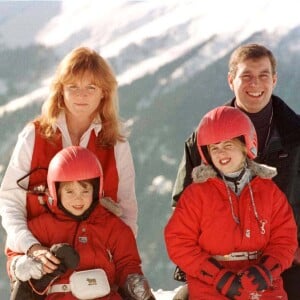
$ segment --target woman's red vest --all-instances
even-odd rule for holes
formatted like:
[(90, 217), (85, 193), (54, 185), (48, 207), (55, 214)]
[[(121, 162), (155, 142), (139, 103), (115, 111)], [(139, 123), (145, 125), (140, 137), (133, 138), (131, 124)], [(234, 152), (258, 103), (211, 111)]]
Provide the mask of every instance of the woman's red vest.
[[(27, 214), (28, 220), (43, 213), (46, 209), (45, 204), (45, 195), (38, 195), (37, 193), (31, 192), (39, 186), (47, 187), (47, 169), (50, 162), (54, 155), (62, 149), (62, 139), (60, 131), (57, 130), (56, 134), (51, 141), (42, 136), (39, 130), (39, 123), (35, 121), (35, 141), (31, 164), (31, 171), (34, 171), (30, 174), (27, 198)], [(115, 201), (117, 201), (118, 180), (119, 181), (115, 158), (114, 147), (103, 147), (96, 145), (96, 136), (94, 131), (92, 131), (87, 148), (96, 154), (102, 166), (104, 178), (104, 194), (106, 197), (110, 197)]]

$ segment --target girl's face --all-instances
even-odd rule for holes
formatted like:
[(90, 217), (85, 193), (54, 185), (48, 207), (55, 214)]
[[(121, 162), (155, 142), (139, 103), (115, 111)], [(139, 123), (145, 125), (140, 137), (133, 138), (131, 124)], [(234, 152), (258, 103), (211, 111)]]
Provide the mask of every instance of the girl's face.
[(83, 74), (83, 77), (74, 78), (70, 83), (64, 84), (63, 89), (64, 102), (66, 107), (66, 113), (74, 117), (78, 117), (80, 121), (80, 119), (86, 117), (90, 118), (91, 117), (93, 118), (98, 109), (100, 102), (103, 97), (102, 89), (95, 84), (92, 77), (88, 74)]
[(224, 174), (229, 174), (238, 171), (243, 168), (246, 157), (246, 150), (244, 144), (240, 140), (236, 139), (231, 139), (215, 144), (208, 145), (208, 151), (213, 163), (216, 168)]
[(86, 181), (74, 181), (70, 182), (61, 182), (58, 190), (58, 194), (60, 197), (61, 202), (65, 209), (71, 213), (76, 216), (80, 216), (91, 206), (93, 199), (93, 185)]

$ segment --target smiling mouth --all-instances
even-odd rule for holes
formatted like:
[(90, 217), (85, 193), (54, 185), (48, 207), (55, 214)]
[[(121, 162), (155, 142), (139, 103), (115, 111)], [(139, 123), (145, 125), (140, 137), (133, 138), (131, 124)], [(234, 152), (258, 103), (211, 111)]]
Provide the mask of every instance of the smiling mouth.
[(248, 95), (252, 97), (259, 97), (263, 95), (263, 92), (247, 92)]
[(229, 163), (231, 159), (229, 158), (225, 159), (222, 159), (218, 162), (222, 165), (225, 165)]
[(78, 210), (82, 210), (83, 208), (83, 206), (73, 206), (73, 209)]

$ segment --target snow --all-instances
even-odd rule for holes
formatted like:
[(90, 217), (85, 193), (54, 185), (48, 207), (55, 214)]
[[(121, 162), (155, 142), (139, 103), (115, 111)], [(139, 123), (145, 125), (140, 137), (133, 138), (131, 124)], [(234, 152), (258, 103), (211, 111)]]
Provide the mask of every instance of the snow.
[(287, 30), (299, 24), (299, 4), (297, 0), (285, 0), (282, 7), (282, 1), (264, 0), (253, 0), (246, 5), (243, 1), (237, 0), (220, 1), (216, 0), (198, 0), (132, 1), (119, 0), (102, 2), (95, 0), (64, 0), (62, 4), (62, 8), (60, 14), (51, 19), (47, 25), (41, 29), (36, 39), (37, 42), (49, 47), (59, 46), (71, 36), (85, 30), (91, 31), (90, 35), (82, 44), (101, 49), (101, 54), (108, 58), (117, 56), (124, 49), (130, 45), (140, 45), (147, 39), (156, 37), (181, 25), (186, 24), (187, 36), (184, 42), (172, 45), (166, 52), (164, 48), (158, 53), (134, 64), (122, 74), (118, 75), (119, 84), (127, 84), (138, 78), (155, 71), (161, 66), (178, 57), (199, 43), (204, 42), (216, 33), (225, 37), (229, 34), (235, 33), (235, 41), (240, 41), (253, 32), (264, 30), (271, 32), (278, 30)]
[(158, 290), (153, 292), (155, 296), (156, 300), (171, 300), (176, 293), (180, 287), (177, 288), (173, 291), (165, 291), (160, 289)]
[(150, 187), (149, 185), (149, 190), (150, 192), (154, 192), (162, 195), (165, 194), (171, 193), (172, 189), (172, 181), (168, 179), (164, 176), (162, 175), (158, 175), (160, 176), (156, 176), (152, 181), (152, 183)]
[(35, 102), (40, 102), (44, 101), (48, 91), (48, 86), (44, 86), (24, 96), (12, 100), (6, 104), (0, 106), (0, 118), (6, 113), (7, 113), (19, 110), (25, 107), (34, 103)]

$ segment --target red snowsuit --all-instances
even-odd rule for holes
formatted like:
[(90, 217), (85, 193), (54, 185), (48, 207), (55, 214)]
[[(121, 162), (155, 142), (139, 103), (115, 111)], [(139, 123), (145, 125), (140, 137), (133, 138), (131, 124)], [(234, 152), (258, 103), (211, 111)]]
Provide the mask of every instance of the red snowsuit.
[[(42, 245), (50, 247), (54, 244), (61, 243), (68, 243), (76, 249), (80, 256), (80, 262), (75, 271), (99, 268), (104, 269), (108, 278), (111, 288), (111, 294), (100, 299), (122, 299), (117, 292), (118, 287), (124, 285), (128, 274), (143, 274), (141, 268), (141, 261), (139, 256), (135, 238), (130, 228), (117, 217), (110, 213), (99, 204), (85, 221), (77, 221), (67, 216), (57, 208), (55, 214), (45, 213), (29, 221), (28, 224), (29, 228), (36, 238), (40, 241)], [(57, 293), (49, 294), (45, 299), (62, 299), (67, 300), (76, 299), (70, 292), (68, 293)], [(58, 284), (69, 283), (69, 277), (73, 271), (68, 271), (62, 277), (57, 279), (53, 284)]]
[[(270, 179), (263, 179), (257, 176), (252, 179), (251, 184), (256, 207), (260, 218), (266, 221), (265, 234), (262, 234), (253, 210), (249, 188), (247, 184), (239, 196), (230, 190), (235, 215), (239, 217), (240, 224), (236, 223), (233, 218), (226, 188), (224, 181), (215, 175), (200, 182), (195, 178), (193, 183), (184, 191), (172, 215), (165, 228), (165, 238), (167, 250), (171, 260), (186, 273), (190, 296), (191, 300), (200, 299), (228, 299), (217, 292), (216, 288), (201, 281), (199, 277), (202, 263), (209, 257), (215, 255), (225, 255), (233, 252), (250, 251), (262, 251), (262, 255), (268, 255), (279, 261), (283, 271), (291, 265), (297, 244), (296, 233), (296, 226), (291, 208), (285, 196)], [(261, 294), (259, 299), (277, 299), (276, 296), (283, 296), (279, 299), (287, 299), (283, 289), (281, 276), (274, 281), (274, 290), (268, 290)], [(240, 261), (221, 261), (222, 265), (236, 272), (250, 265), (256, 264), (258, 260), (242, 260)]]

